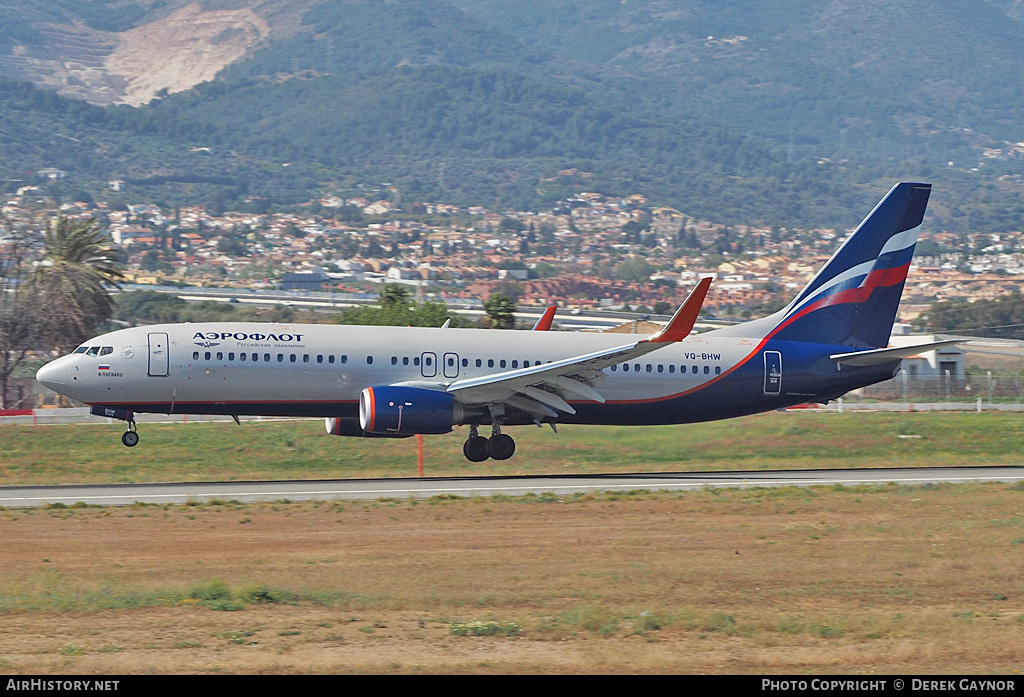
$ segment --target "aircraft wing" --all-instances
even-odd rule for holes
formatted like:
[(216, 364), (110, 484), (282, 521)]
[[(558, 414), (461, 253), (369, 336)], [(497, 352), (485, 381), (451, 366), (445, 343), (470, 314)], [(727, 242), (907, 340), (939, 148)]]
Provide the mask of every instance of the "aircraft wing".
[(463, 404), (506, 405), (530, 414), (539, 422), (543, 417), (557, 418), (560, 412), (575, 414), (575, 410), (566, 400), (573, 397), (604, 403), (605, 399), (594, 387), (604, 380), (603, 368), (634, 359), (683, 339), (689, 335), (694, 325), (712, 279), (708, 277), (702, 279), (680, 307), (665, 328), (656, 334), (644, 339), (609, 349), (515, 370), (455, 381), (446, 390)]

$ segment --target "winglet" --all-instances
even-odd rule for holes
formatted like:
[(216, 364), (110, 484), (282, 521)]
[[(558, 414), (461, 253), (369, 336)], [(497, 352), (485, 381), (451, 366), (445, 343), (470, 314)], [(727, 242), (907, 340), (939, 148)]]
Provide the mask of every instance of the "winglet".
[(549, 331), (552, 325), (553, 319), (558, 306), (548, 306), (541, 318), (537, 322), (533, 328), (533, 331)]
[(665, 328), (645, 341), (652, 343), (680, 342), (689, 335), (696, 321), (712, 280), (712, 277), (703, 277), (674, 315)]

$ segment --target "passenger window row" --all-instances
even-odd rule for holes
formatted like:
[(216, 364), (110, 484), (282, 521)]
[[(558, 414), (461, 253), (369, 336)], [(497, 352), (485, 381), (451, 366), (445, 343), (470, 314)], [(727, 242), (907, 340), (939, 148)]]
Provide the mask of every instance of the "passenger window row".
[[(484, 359), (478, 358), (473, 361), (475, 367), (480, 368), (484, 367), (485, 363), (488, 368), (507, 368), (518, 369), (520, 365), (524, 368), (542, 364), (545, 361), (526, 359), (522, 360), (516, 359)], [(452, 354), (445, 354), (446, 367), (453, 368), (458, 360), (462, 368), (469, 368), (471, 361), (468, 357), (459, 359)], [(403, 357), (391, 356), (391, 365), (398, 365), (400, 361), (402, 365), (409, 365), (420, 366), (420, 357)], [(423, 357), (423, 362), (426, 367), (431, 367), (435, 362), (434, 354), (431, 353)]]
[[(648, 364), (642, 365), (638, 363), (626, 363), (621, 364), (622, 372), (643, 372), (650, 373), (654, 372), (663, 373), (667, 371), (670, 375), (676, 373), (676, 365), (672, 364), (664, 365), (666, 364)], [(693, 374), (697, 374), (701, 372), (699, 366), (695, 365), (689, 367), (689, 372)], [(688, 373), (687, 366), (680, 365), (678, 371), (680, 375)], [(711, 366), (705, 365), (702, 372), (707, 375), (712, 373)], [(714, 366), (714, 374), (721, 374), (722, 370), (720, 366)], [(617, 372), (620, 365), (614, 365), (610, 367), (612, 372)]]
[[(340, 363), (345, 365), (348, 361), (348, 356), (323, 355), (319, 354), (314, 357), (309, 354), (285, 354), (230, 352), (193, 351), (192, 360), (240, 362), (277, 362), (331, 364)], [(485, 359), (478, 358), (473, 361), (476, 367), (481, 368), (486, 364), (486, 368), (508, 368), (517, 369), (521, 366), (525, 368), (542, 364), (545, 361), (526, 359), (522, 360), (516, 359)], [(391, 365), (421, 366), (421, 356), (405, 357), (392, 356), (390, 359)], [(427, 367), (432, 367), (436, 360), (433, 353), (422, 357), (422, 363)], [(446, 358), (447, 367), (454, 367), (456, 358), (448, 354)], [(470, 367), (470, 358), (460, 358), (461, 367), (466, 368)], [(373, 365), (373, 355), (366, 357), (367, 364)]]
[[(287, 362), (295, 363), (300, 361), (299, 355), (278, 353), (277, 354), (252, 352), (252, 353), (241, 352), (237, 353), (233, 352), (214, 352), (208, 351), (204, 352), (194, 351), (191, 358), (195, 361), (202, 360), (215, 360), (222, 363), (225, 359), (229, 362), (261, 362), (273, 362), (284, 363), (287, 355)], [(321, 364), (325, 362), (330, 364), (340, 363), (345, 365), (348, 361), (348, 355), (337, 356), (330, 354), (326, 356), (319, 354), (315, 356), (315, 363)], [(313, 360), (309, 354), (301, 354), (301, 363), (309, 363)], [(372, 358), (368, 357), (368, 362), (372, 362)]]
[[(314, 357), (309, 354), (285, 354), (230, 352), (205, 352), (193, 351), (193, 360), (215, 360), (222, 363), (226, 358), (228, 362), (274, 362), (307, 363), (314, 362), (318, 364), (347, 364), (348, 356), (343, 354), (339, 356), (318, 354)], [(664, 373), (675, 374), (677, 370), (676, 364), (644, 364), (627, 362), (609, 367), (612, 372), (629, 372)], [(504, 368), (519, 369), (520, 359), (487, 359), (475, 358), (474, 365), (478, 368)], [(405, 357), (391, 356), (391, 365), (421, 366), (421, 356)], [(113, 352), (112, 347), (80, 347), (75, 353), (84, 352), (89, 355), (106, 355)], [(678, 374), (698, 374), (702, 371), (698, 365), (689, 366), (679, 365)], [(520, 364), (525, 368), (542, 364), (545, 361), (524, 359)], [(435, 360), (432, 353), (423, 357), (423, 364), (427, 367), (432, 367)], [(454, 367), (456, 358), (449, 354), (446, 358), (448, 367)], [(470, 364), (470, 358), (461, 358), (461, 367), (468, 368)], [(713, 367), (705, 365), (702, 372), (706, 375), (711, 374)], [(714, 375), (720, 375), (722, 370), (720, 366), (714, 366)], [(366, 361), (368, 365), (373, 365), (373, 356), (367, 356)]]

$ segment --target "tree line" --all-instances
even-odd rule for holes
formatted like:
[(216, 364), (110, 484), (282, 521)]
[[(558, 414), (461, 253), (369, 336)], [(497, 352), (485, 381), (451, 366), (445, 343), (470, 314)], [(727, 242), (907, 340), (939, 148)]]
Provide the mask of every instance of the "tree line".
[(408, 287), (398, 284), (385, 284), (382, 289), (377, 304), (344, 308), (338, 316), (315, 315), (290, 307), (277, 306), (266, 308), (207, 300), (193, 303), (184, 301), (176, 295), (151, 291), (134, 291), (117, 294), (114, 318), (129, 325), (163, 323), (198, 322), (224, 322), (228, 321), (332, 323), (356, 325), (438, 327), (445, 325), (454, 328), (478, 326), (509, 329), (514, 328), (516, 307), (513, 299), (498, 293), (492, 294), (484, 304), (486, 318), (479, 326), (452, 311), (439, 301), (415, 302)]
[(934, 303), (927, 312), (915, 322), (915, 327), (931, 333), (951, 333), (982, 337), (1014, 339), (1024, 339), (1024, 295), (1016, 292), (992, 300), (962, 301), (950, 301)]

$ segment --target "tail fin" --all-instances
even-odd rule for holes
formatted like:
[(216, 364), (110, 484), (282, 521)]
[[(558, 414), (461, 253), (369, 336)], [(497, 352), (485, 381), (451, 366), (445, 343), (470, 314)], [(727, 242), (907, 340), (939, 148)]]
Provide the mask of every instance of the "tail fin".
[(895, 185), (792, 302), (771, 318), (777, 321), (770, 333), (774, 338), (837, 345), (878, 348), (887, 346), (918, 236), (917, 227), (921, 224), (930, 194), (931, 184), (903, 182)]

